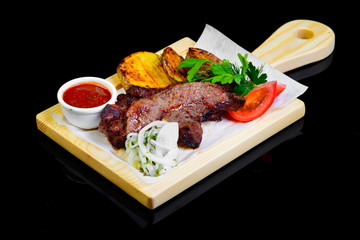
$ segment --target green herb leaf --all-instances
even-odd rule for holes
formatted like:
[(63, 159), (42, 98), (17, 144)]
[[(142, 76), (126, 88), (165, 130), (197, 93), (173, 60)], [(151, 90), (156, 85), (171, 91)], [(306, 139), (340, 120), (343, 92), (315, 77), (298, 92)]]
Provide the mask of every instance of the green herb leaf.
[(242, 70), (241, 73), (242, 78), (245, 79), (246, 77), (246, 73), (248, 68), (249, 62), (247, 60), (248, 54), (245, 54), (243, 57), (239, 52), (238, 57), (239, 59), (242, 64), (241, 69)]
[(218, 75), (229, 74), (223, 66), (222, 64), (215, 63), (211, 65), (210, 68), (211, 71), (213, 75)]
[(233, 88), (232, 92), (236, 93), (239, 96), (244, 96), (248, 94), (251, 90), (253, 90), (254, 87), (255, 86), (249, 83), (245, 82), (246, 83), (242, 83), (237, 85)]
[(178, 67), (177, 70), (181, 69), (179, 68), (188, 67), (194, 67), (194, 66), (199, 60), (200, 59), (190, 58), (188, 59), (187, 59), (181, 62)]
[(198, 59), (198, 61), (188, 72), (187, 80), (190, 81), (194, 78), (195, 75), (203, 64), (206, 62), (211, 62), (210, 60), (206, 59)]
[[(235, 82), (236, 84), (232, 91), (240, 96), (244, 96), (248, 94), (255, 86), (266, 82), (267, 74), (263, 73), (262, 72), (263, 67), (257, 68), (250, 62), (247, 60), (248, 54), (245, 54), (243, 57), (239, 52), (238, 57), (242, 65), (240, 67), (236, 64), (230, 63), (230, 61), (226, 59), (222, 60), (221, 64), (217, 63), (213, 63), (212, 61), (205, 59), (199, 59), (191, 58), (187, 59), (180, 63), (178, 69), (185, 67), (189, 67), (190, 69), (188, 72), (187, 79), (189, 82), (200, 81), (207, 81), (212, 83), (231, 84)], [(201, 68), (205, 62), (211, 63), (210, 68), (207, 64), (202, 68)]]
[(253, 83), (258, 85), (266, 82), (267, 74), (261, 74), (262, 72), (262, 67), (259, 69), (258, 69), (250, 62), (248, 67), (247, 74), (250, 79)]
[(232, 83), (233, 81), (233, 75), (229, 74), (222, 74), (224, 75), (213, 76), (215, 77), (208, 78), (202, 81), (208, 81), (212, 83), (217, 83), (219, 82), (224, 85), (225, 84)]
[(234, 79), (234, 81), (238, 84), (240, 84), (242, 79), (242, 75), (238, 74), (234, 74), (236, 75), (233, 75)]
[(200, 59), (190, 58), (181, 62), (177, 69), (179, 69), (183, 67), (191, 67), (187, 74), (187, 80), (190, 82), (196, 81), (197, 79), (198, 78), (193, 79), (198, 72), (201, 67), (205, 62), (209, 62), (212, 63), (210, 60), (206, 59)]

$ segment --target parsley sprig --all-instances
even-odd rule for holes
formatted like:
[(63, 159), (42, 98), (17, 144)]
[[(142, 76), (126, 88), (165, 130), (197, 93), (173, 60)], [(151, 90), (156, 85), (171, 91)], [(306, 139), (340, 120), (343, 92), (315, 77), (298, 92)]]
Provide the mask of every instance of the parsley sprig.
[(229, 84), (236, 83), (235, 87), (231, 90), (239, 96), (245, 96), (257, 85), (267, 82), (267, 74), (262, 73), (263, 67), (257, 68), (250, 62), (247, 60), (248, 54), (245, 54), (243, 57), (239, 52), (238, 57), (242, 65), (243, 66), (238, 66), (237, 64), (231, 63), (226, 59), (222, 60), (221, 64), (213, 62), (207, 59), (200, 59), (190, 58), (183, 61), (181, 63), (178, 67), (178, 69), (185, 67), (189, 67), (190, 68), (187, 75), (187, 79), (189, 82), (202, 81), (206, 81), (214, 83)]

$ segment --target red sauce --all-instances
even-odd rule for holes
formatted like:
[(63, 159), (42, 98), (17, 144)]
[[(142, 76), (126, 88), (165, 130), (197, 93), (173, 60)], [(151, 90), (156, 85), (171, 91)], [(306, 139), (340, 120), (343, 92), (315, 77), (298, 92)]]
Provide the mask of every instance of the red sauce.
[(106, 88), (102, 85), (95, 82), (84, 82), (86, 83), (81, 83), (73, 85), (64, 92), (63, 96), (63, 100), (68, 104), (75, 107), (82, 108), (89, 108), (96, 107), (102, 105), (107, 102), (111, 99), (111, 92)]

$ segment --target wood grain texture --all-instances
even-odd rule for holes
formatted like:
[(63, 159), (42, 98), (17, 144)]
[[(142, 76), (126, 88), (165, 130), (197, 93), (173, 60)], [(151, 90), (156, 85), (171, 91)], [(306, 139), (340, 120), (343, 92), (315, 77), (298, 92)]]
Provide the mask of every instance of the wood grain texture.
[[(113, 158), (107, 153), (95, 146), (74, 135), (64, 126), (57, 124), (52, 117), (52, 112), (62, 114), (59, 103), (38, 114), (36, 118), (38, 129), (55, 141), (60, 145), (94, 169), (148, 208), (153, 209), (157, 207), (196, 183), (242, 154), (302, 117), (305, 115), (305, 104), (301, 101), (296, 99), (285, 107), (271, 110), (261, 119), (247, 129), (219, 143), (213, 147), (201, 152), (191, 159), (187, 160), (181, 164), (174, 170), (158, 181), (151, 184), (147, 184), (141, 181), (134, 173), (126, 163)], [(307, 56), (307, 61), (298, 62), (294, 61), (294, 56), (302, 55), (297, 52), (294, 54), (291, 50), (283, 51), (284, 53), (278, 57), (274, 57), (272, 49), (289, 49), (281, 46), (284, 44), (293, 43), (286, 31), (293, 31), (295, 25), (302, 28), (308, 28), (313, 29), (312, 25), (301, 25), (305, 23), (290, 23), (286, 24), (276, 32), (255, 51), (254, 54), (276, 66), (280, 66), (283, 71), (287, 69), (299, 67), (306, 62), (313, 59), (314, 55)], [(193, 46), (195, 42), (189, 38), (184, 38), (170, 45), (170, 46), (181, 55), (185, 55), (189, 47)], [(118, 89), (122, 87), (116, 73), (107, 79)], [(306, 46), (302, 46), (297, 49), (302, 49)], [(157, 54), (161, 54), (162, 50), (160, 50)], [(327, 55), (321, 52), (321, 56)], [(318, 31), (313, 30), (315, 35)], [(311, 52), (317, 51), (312, 48)], [(309, 34), (306, 31), (302, 34)], [(323, 51), (321, 47), (318, 51)], [(322, 32), (326, 30), (318, 30)], [(325, 37), (323, 41), (327, 41)]]
[(283, 72), (285, 72), (325, 58), (331, 54), (335, 45), (335, 35), (332, 29), (325, 25), (316, 21), (304, 20), (294, 20), (285, 24), (278, 29), (263, 43), (255, 50), (253, 52), (254, 55), (263, 60), (272, 66)]

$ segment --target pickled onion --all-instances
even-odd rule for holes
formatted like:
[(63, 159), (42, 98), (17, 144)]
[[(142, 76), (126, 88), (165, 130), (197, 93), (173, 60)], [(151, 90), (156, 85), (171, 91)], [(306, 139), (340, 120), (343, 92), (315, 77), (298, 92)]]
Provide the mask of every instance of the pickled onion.
[(147, 176), (158, 176), (167, 172), (178, 165), (176, 160), (179, 150), (177, 143), (179, 135), (179, 130), (178, 123), (176, 122), (154, 121), (146, 126), (138, 133), (132, 133), (128, 134), (127, 139), (125, 143), (126, 151), (129, 152), (129, 163)]

